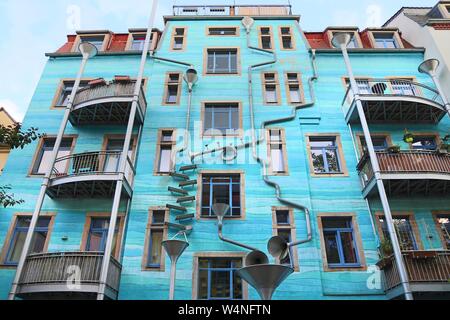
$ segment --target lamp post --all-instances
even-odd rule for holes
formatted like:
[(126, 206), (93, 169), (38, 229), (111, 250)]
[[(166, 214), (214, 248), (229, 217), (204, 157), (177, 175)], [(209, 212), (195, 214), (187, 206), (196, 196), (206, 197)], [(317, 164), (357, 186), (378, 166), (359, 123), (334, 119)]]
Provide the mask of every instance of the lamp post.
[(449, 116), (450, 116), (450, 103), (441, 85), (437, 75), (436, 72), (438, 68), (440, 63), (439, 60), (435, 59), (429, 59), (421, 63), (418, 69), (420, 73), (423, 73), (429, 75), (432, 79), (444, 103), (444, 106)]
[(369, 155), (382, 205), (394, 253), (395, 258), (406, 300), (413, 300), (413, 296), (410, 289), (408, 277), (401, 250), (393, 221), (392, 215), (383, 181), (381, 177), (378, 159), (374, 149), (373, 143), (361, 100), (359, 94), (359, 89), (354, 76), (350, 60), (347, 49), (347, 46), (351, 40), (352, 35), (348, 33), (338, 33), (333, 37), (332, 42), (333, 46), (341, 50), (342, 52), (350, 82), (351, 89), (353, 92), (355, 102), (366, 142)]
[(76, 92), (78, 91), (81, 80), (83, 74), (88, 60), (98, 54), (97, 48), (92, 44), (88, 42), (81, 42), (79, 46), (79, 50), (82, 55), (82, 61), (67, 105), (65, 111), (53, 149), (50, 162), (44, 177), (38, 197), (36, 201), (36, 205), (33, 213), (18, 264), (16, 272), (8, 298), (10, 300), (14, 300), (17, 289), (26, 259), (29, 252), (34, 232), (45, 197), (46, 191), (48, 187), (51, 175), (64, 134), (72, 107)]

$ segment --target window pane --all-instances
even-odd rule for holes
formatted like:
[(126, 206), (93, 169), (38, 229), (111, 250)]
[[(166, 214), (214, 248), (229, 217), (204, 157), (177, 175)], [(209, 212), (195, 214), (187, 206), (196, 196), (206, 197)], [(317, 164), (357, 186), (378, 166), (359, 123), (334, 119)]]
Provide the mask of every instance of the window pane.
[(289, 90), (290, 98), (291, 102), (296, 103), (302, 102), (301, 101), (301, 96), (299, 86), (289, 86)]
[(149, 256), (148, 263), (150, 265), (160, 265), (161, 263), (162, 242), (163, 240), (163, 231), (161, 230), (152, 230), (150, 235), (151, 239)]
[[(418, 250), (418, 249), (414, 234), (408, 217), (397, 217), (393, 219), (394, 226), (396, 231), (400, 246), (401, 250)], [(380, 216), (380, 221), (382, 225), (383, 234), (385, 239), (390, 239), (388, 230), (386, 222), (384, 218)]]
[(266, 85), (265, 91), (266, 98), (266, 102), (271, 103), (276, 103), (278, 99), (277, 97), (276, 86), (268, 85)]
[(282, 145), (271, 145), (271, 151), (272, 171), (275, 172), (284, 172), (285, 170), (284, 157), (283, 152)]
[(330, 264), (336, 264), (340, 263), (339, 253), (338, 249), (337, 236), (336, 232), (324, 232), (324, 236), (325, 246), (327, 257), (327, 262)]
[(239, 259), (215, 258), (205, 259), (207, 258), (201, 258), (198, 262), (199, 267), (198, 282), (198, 299), (230, 300), (231, 299), (242, 299), (242, 280), (237, 275), (235, 271), (242, 267), (242, 261)]
[(349, 264), (354, 264), (358, 263), (357, 252), (357, 251), (354, 245), (353, 234), (352, 232), (341, 232), (340, 234), (342, 245), (342, 249), (344, 257), (343, 256), (344, 260), (343, 262)]
[(326, 218), (322, 219), (322, 224), (323, 228), (332, 229), (336, 229), (340, 228), (342, 229), (347, 228), (351, 228), (351, 219), (349, 218)]
[(324, 173), (326, 172), (324, 158), (321, 150), (311, 150), (311, 153), (314, 170), (315, 173)]
[[(279, 229), (278, 232), (278, 236), (285, 240), (288, 243), (292, 242), (291, 230), (290, 229), (282, 230)], [(289, 255), (279, 261), (281, 262), (279, 263), (286, 265), (286, 264), (290, 265), (291, 264), (291, 260)]]
[(264, 49), (272, 49), (271, 38), (268, 36), (262, 36), (261, 41), (263, 50)]
[(11, 242), (9, 254), (7, 258), (7, 262), (12, 264), (16, 264), (19, 261), (22, 251), (26, 236), (26, 231), (24, 232), (19, 232), (19, 231), (15, 233), (14, 237)]
[(292, 40), (290, 36), (288, 38), (287, 36), (283, 36), (282, 39), (283, 48), (286, 49), (292, 49)]
[(289, 211), (285, 210), (277, 210), (276, 213), (277, 224), (286, 225), (286, 224), (290, 224), (289, 217)]
[(216, 203), (222, 203), (229, 204), (230, 202), (230, 192), (229, 185), (215, 185), (213, 188), (213, 194), (212, 205)]
[[(200, 299), (204, 300), (208, 299), (208, 284), (209, 286), (208, 277), (208, 270), (199, 270), (198, 290), (199, 294), (198, 295), (198, 299)], [(207, 263), (207, 261), (204, 262)]]
[(87, 251), (95, 251), (99, 252), (104, 250), (104, 248), (102, 245), (103, 236), (103, 232), (92, 232), (91, 230), (89, 237), (89, 241), (87, 249)]
[(167, 94), (166, 103), (177, 103), (178, 95), (178, 85), (169, 85), (167, 89), (168, 90)]
[(443, 216), (438, 216), (437, 220), (439, 228), (439, 232), (441, 233), (442, 237), (444, 240), (444, 246), (445, 248), (450, 249), (450, 214), (449, 216), (441, 215)]
[(412, 144), (414, 150), (415, 149), (419, 149), (432, 150), (436, 149), (437, 146), (436, 145), (435, 138), (433, 137), (414, 137), (414, 140)]
[(161, 146), (160, 155), (159, 170), (157, 170), (161, 173), (165, 173), (170, 172), (172, 168), (171, 164), (172, 148), (171, 146)]
[(337, 153), (335, 150), (328, 150), (326, 151), (328, 166), (328, 170), (331, 172), (339, 172), (341, 171), (339, 165)]
[(155, 224), (164, 224), (165, 220), (165, 215), (167, 213), (163, 210), (159, 210), (157, 211), (153, 211), (153, 216), (152, 223)]

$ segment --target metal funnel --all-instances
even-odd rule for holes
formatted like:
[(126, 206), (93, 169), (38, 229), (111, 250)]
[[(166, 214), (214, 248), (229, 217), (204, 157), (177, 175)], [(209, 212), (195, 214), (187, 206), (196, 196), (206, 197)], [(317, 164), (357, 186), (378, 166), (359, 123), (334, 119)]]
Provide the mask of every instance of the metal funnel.
[(334, 47), (340, 49), (342, 45), (345, 45), (346, 48), (348, 44), (349, 44), (351, 40), (353, 35), (349, 33), (341, 32), (339, 32), (334, 35), (331, 42)]
[(185, 250), (189, 245), (190, 244), (185, 241), (177, 240), (168, 240), (162, 242), (162, 245), (167, 253), (170, 259), (173, 264), (176, 264), (179, 258)]
[(435, 59), (429, 59), (421, 63), (418, 69), (419, 72), (430, 75), (430, 76), (434, 75), (440, 63), (439, 60)]
[(98, 50), (92, 43), (88, 42), (81, 42), (78, 47), (78, 48), (80, 52), (83, 56), (87, 56), (89, 59), (97, 55), (98, 51)]
[(224, 217), (228, 212), (230, 210), (230, 206), (228, 204), (222, 203), (217, 203), (212, 206), (212, 210), (217, 217), (219, 221), (219, 223), (222, 223)]
[(176, 264), (179, 258), (185, 250), (189, 245), (186, 241), (174, 240), (167, 240), (162, 242), (162, 245), (167, 253), (171, 261), (170, 287), (169, 298), (170, 300), (174, 300), (175, 283), (176, 277)]
[(185, 82), (188, 84), (189, 90), (190, 91), (192, 91), (193, 86), (197, 83), (198, 79), (198, 74), (196, 70), (192, 68), (191, 68), (187, 70), (185, 75), (184, 78)]
[(237, 271), (237, 275), (247, 282), (256, 289), (262, 300), (271, 300), (274, 293), (277, 288), (288, 276), (294, 272), (293, 268), (287, 266), (279, 265), (275, 265), (265, 264), (263, 265), (255, 265), (243, 268)]
[(268, 248), (268, 252), (275, 258), (281, 260), (287, 257), (289, 253), (289, 244), (282, 237), (278, 236), (274, 236), (269, 240), (267, 248)]
[(245, 16), (242, 20), (242, 23), (245, 28), (248, 34), (250, 31), (250, 30), (252, 27), (255, 21), (254, 20), (254, 19), (249, 16)]

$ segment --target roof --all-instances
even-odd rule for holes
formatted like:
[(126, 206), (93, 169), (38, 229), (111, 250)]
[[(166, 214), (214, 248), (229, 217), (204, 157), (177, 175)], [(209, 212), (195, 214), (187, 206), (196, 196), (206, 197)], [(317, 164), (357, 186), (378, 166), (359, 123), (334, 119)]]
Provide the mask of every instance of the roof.
[[(393, 31), (398, 32), (398, 29), (394, 28), (368, 28), (360, 32), (357, 27), (327, 27), (324, 31), (318, 32), (305, 32), (305, 35), (312, 49), (334, 49), (331, 43), (330, 31), (354, 31), (358, 33), (363, 47), (359, 49), (378, 49), (373, 47), (369, 37), (369, 33), (375, 31)], [(407, 41), (401, 37), (401, 33), (399, 32), (400, 37), (402, 42), (405, 49), (413, 49), (416, 48)]]
[(12, 123), (17, 124), (18, 122), (9, 114), (5, 108), (0, 106), (0, 113), (2, 112), (10, 119)]
[(447, 24), (449, 19), (443, 16), (439, 8), (440, 5), (449, 5), (450, 1), (440, 1), (433, 7), (403, 7), (399, 10), (390, 18), (383, 24), (383, 27), (387, 26), (400, 15), (403, 14), (410, 19), (422, 26), (424, 26), (431, 23), (432, 24), (441, 22), (446, 20)]

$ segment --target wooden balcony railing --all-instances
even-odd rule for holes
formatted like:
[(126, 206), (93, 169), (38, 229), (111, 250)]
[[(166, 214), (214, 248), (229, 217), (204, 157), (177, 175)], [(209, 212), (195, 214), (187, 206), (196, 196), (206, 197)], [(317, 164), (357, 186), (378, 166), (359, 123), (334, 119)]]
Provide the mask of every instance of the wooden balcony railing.
[[(450, 250), (442, 251), (406, 251), (402, 253), (408, 276), (410, 283), (449, 283), (450, 279)], [(384, 273), (385, 290), (387, 291), (394, 288), (400, 284), (401, 282), (397, 266), (395, 262), (395, 257), (391, 256), (378, 262), (377, 264)]]
[[(399, 173), (437, 173), (450, 175), (450, 154), (439, 154), (435, 151), (421, 150), (409, 150), (405, 151), (401, 151), (398, 153), (390, 153), (386, 151), (378, 151), (376, 152), (380, 168), (380, 173), (388, 173), (392, 174)], [(364, 187), (370, 182), (374, 175), (371, 163), (368, 155), (366, 153), (362, 158), (357, 167), (361, 181)]]
[(173, 6), (173, 15), (176, 16), (283, 16), (292, 15), (292, 7), (289, 5), (246, 5), (224, 6), (215, 5), (205, 6), (197, 6), (193, 5), (181, 6)]
[[(52, 179), (66, 177), (85, 175), (100, 175), (119, 174), (119, 165), (122, 152), (116, 151), (99, 151), (97, 152), (90, 152), (70, 155), (56, 159), (51, 177)], [(135, 172), (134, 166), (130, 158), (127, 155), (127, 164), (125, 172), (125, 176), (130, 184), (132, 183)]]
[[(125, 82), (117, 82), (113, 81), (100, 85), (95, 85), (89, 86), (79, 90), (76, 95), (74, 101), (73, 108), (75, 108), (79, 105), (84, 103), (91, 102), (95, 103), (96, 100), (110, 98), (132, 98), (134, 94), (135, 86), (135, 81)], [(141, 88), (138, 100), (138, 106), (143, 114), (145, 114), (147, 103), (143, 89)]]
[[(32, 286), (39, 292), (39, 285), (46, 286), (55, 285), (55, 290), (68, 292), (77, 290), (71, 287), (72, 281), (75, 280), (82, 286), (86, 284), (92, 285), (99, 284), (103, 257), (105, 255), (101, 252), (57, 252), (53, 253), (46, 253), (32, 254), (27, 257), (19, 283), (19, 287)], [(119, 288), (121, 272), (121, 265), (115, 258), (111, 257), (111, 261), (107, 278), (107, 286), (117, 294)], [(74, 274), (79, 276), (79, 278), (73, 279)], [(31, 290), (24, 290), (29, 293)], [(75, 267), (78, 272), (75, 272)]]

